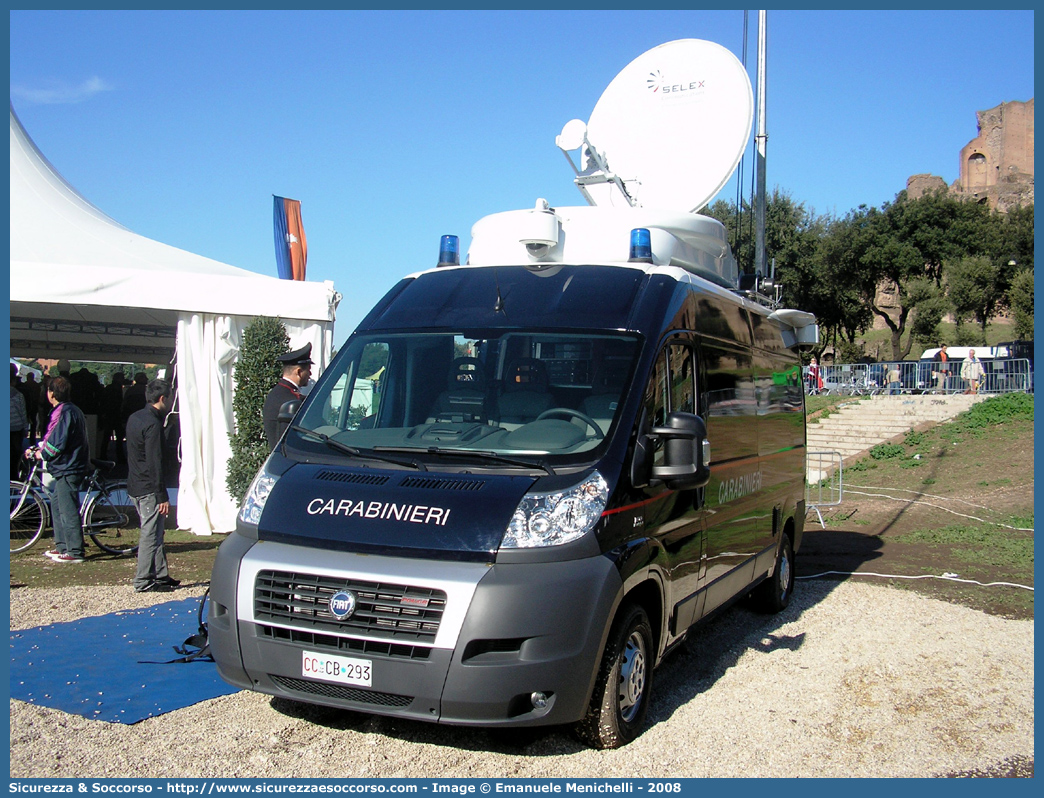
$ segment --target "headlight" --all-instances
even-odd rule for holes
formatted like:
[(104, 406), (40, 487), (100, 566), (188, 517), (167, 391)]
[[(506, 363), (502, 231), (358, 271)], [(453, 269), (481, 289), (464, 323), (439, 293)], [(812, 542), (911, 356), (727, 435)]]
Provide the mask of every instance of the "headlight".
[(245, 523), (254, 525), (258, 524), (265, 504), (278, 478), (267, 471), (265, 467), (262, 467), (252, 482), (240, 509), (239, 518)]
[(599, 472), (595, 471), (581, 483), (564, 491), (528, 493), (520, 502), (509, 524), (502, 543), (502, 548), (531, 548), (561, 545), (578, 539), (591, 530), (600, 518), (608, 499), (608, 485)]

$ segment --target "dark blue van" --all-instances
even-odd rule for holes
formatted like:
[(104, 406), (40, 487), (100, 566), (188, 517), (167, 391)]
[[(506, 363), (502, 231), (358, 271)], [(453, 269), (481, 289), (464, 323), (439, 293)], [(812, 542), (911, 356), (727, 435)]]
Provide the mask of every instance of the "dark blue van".
[(256, 478), (214, 566), (209, 616), (210, 645), (222, 677), (236, 686), (305, 702), (446, 724), (498, 726), (573, 724), (581, 739), (597, 747), (619, 747), (639, 734), (648, 707), (655, 668), (704, 618), (746, 595), (767, 612), (786, 608), (793, 588), (793, 558), (802, 543), (806, 428), (797, 347), (814, 342), (811, 314), (773, 310), (737, 286), (735, 265), (720, 223), (698, 215), (543, 207), (556, 218), (558, 241), (527, 241), (525, 211), (494, 215), (476, 225), (467, 264), (444, 253), (441, 266), (403, 279), (367, 315), (304, 401), (283, 406), (288, 430)]

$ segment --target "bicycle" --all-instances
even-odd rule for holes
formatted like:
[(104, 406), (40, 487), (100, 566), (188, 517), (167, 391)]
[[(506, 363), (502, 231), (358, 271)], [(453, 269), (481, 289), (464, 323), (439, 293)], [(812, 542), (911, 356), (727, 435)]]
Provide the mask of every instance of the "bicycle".
[[(128, 556), (137, 553), (140, 529), (131, 522), (136, 519), (136, 510), (127, 493), (126, 483), (122, 481), (106, 482), (101, 475), (114, 467), (116, 463), (92, 459), (93, 472), (87, 476), (81, 489), (84, 493), (80, 506), (80, 517), (84, 535), (105, 552), (119, 556)], [(11, 554), (23, 551), (34, 545), (50, 525), (51, 515), (39, 461), (33, 459), (25, 480), (10, 480), (10, 520)]]

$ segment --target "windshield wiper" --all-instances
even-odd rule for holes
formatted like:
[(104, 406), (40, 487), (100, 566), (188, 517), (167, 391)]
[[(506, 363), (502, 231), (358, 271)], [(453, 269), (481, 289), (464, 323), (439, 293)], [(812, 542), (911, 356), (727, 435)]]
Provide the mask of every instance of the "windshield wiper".
[(367, 458), (398, 465), (411, 467), (418, 470), (426, 471), (428, 469), (423, 464), (415, 460), (403, 461), (396, 458), (385, 457), (375, 454), (370, 450), (363, 450), (343, 443), (325, 434), (294, 424), (290, 428), (295, 431), (315, 438), (321, 441), (329, 447), (354, 457)]
[(510, 465), (528, 468), (538, 467), (552, 477), (557, 474), (550, 465), (540, 459), (536, 462), (508, 457), (490, 451), (463, 449), (448, 449), (437, 447), (429, 447), (421, 449), (410, 447), (393, 447), (379, 446), (374, 448), (375, 451), (389, 452), (408, 453), (420, 451), (429, 454), (441, 456), (465, 458), (472, 457)]

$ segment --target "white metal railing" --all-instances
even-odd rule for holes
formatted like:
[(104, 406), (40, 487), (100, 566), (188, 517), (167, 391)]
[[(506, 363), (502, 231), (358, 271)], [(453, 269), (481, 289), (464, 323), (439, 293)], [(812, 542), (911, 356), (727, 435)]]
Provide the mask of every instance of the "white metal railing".
[(815, 512), (821, 526), (825, 529), (825, 523), (822, 515), (821, 508), (841, 505), (843, 495), (843, 465), (841, 452), (832, 452), (806, 451), (806, 512)]
[[(971, 391), (971, 382), (960, 377), (963, 361), (953, 360), (944, 363), (936, 361), (911, 361), (864, 364), (835, 364), (820, 366), (821, 385), (812, 379), (807, 366), (803, 370), (805, 391), (810, 394), (841, 395), (914, 394), (921, 393), (955, 394)], [(1028, 359), (982, 359), (983, 376), (978, 385), (978, 393), (992, 394), (1033, 391), (1033, 373)]]

